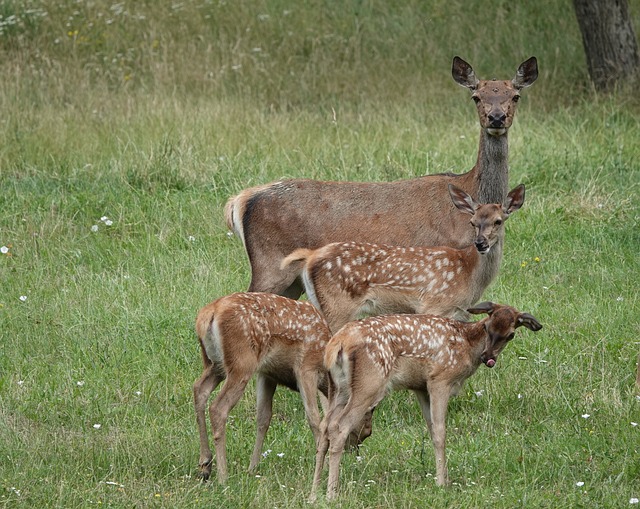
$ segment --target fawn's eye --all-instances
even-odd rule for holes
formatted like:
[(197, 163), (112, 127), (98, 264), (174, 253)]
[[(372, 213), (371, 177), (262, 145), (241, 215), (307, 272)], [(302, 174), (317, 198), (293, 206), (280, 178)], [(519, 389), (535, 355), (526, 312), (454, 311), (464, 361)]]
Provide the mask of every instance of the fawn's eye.
[(496, 225), (494, 226), (499, 226), (501, 225), (503, 221), (501, 219), (497, 219), (499, 220), (496, 220), (494, 224)]
[(509, 341), (513, 339), (515, 335), (515, 333), (512, 333), (507, 336), (507, 341)]
[(480, 102), (480, 98), (476, 95), (475, 94), (471, 96), (473, 100), (476, 104)]
[(520, 97), (519, 95), (515, 95), (512, 100), (517, 103), (519, 101)]

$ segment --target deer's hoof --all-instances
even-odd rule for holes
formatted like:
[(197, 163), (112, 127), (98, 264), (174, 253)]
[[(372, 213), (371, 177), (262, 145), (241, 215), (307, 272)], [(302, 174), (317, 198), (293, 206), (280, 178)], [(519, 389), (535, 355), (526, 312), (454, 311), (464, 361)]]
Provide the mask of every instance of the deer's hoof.
[(212, 459), (209, 459), (209, 460), (200, 464), (199, 467), (200, 469), (199, 476), (202, 482), (207, 482), (210, 478), (212, 467)]

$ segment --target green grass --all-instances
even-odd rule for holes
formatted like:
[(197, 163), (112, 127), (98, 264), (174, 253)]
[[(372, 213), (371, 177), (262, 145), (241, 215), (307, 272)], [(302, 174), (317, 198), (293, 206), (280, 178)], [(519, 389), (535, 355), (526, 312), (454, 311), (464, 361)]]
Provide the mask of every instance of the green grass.
[[(634, 91), (621, 90), (610, 97), (596, 97), (589, 87), (579, 33), (568, 1), (516, 2), (409, 1), (400, 3), (315, 1), (304, 7), (294, 2), (46, 2), (31, 0), (0, 5), (0, 103), (3, 113), (0, 123), (0, 244), (10, 248), (0, 259), (0, 507), (303, 507), (310, 487), (314, 450), (298, 395), (279, 389), (266, 447), (272, 451), (259, 467), (259, 477), (245, 473), (255, 434), (253, 385), (235, 410), (228, 425), (230, 481), (226, 488), (197, 481), (198, 444), (190, 387), (200, 371), (200, 355), (192, 325), (198, 308), (217, 297), (249, 286), (248, 261), (238, 240), (227, 236), (221, 214), (225, 200), (240, 189), (284, 177), (368, 180), (389, 180), (442, 171), (466, 171), (475, 163), (479, 125), (468, 92), (450, 80), (450, 63), (455, 53), (470, 61), (481, 77), (511, 77), (520, 62), (532, 54), (539, 58), (540, 78), (523, 96), (510, 138), (511, 184), (526, 183), (526, 204), (509, 222), (502, 273), (484, 297), (533, 313), (545, 326), (540, 333), (520, 332), (492, 370), (480, 369), (449, 407), (447, 449), (452, 487), (436, 489), (433, 450), (415, 402), (405, 393), (390, 394), (376, 413), (373, 435), (356, 455), (344, 456), (340, 507), (623, 507), (640, 494), (640, 425), (640, 405), (634, 386), (639, 333), (638, 310), (640, 155), (637, 130), (640, 104)], [(629, 2), (638, 31), (638, 2)]]

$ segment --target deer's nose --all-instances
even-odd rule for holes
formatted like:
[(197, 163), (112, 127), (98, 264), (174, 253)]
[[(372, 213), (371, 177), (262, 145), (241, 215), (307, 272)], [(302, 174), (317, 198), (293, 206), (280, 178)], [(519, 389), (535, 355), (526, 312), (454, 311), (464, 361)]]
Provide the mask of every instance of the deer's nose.
[(482, 363), (484, 363), (487, 367), (491, 368), (495, 366), (496, 362), (496, 360), (494, 356), (490, 356), (485, 352), (483, 352), (480, 359)]
[(506, 118), (506, 114), (501, 111), (493, 112), (489, 113), (488, 118), (491, 127), (499, 128), (504, 126)]
[(485, 239), (477, 239), (475, 242), (476, 249), (481, 253), (482, 253), (486, 252), (489, 248), (489, 244), (487, 240)]

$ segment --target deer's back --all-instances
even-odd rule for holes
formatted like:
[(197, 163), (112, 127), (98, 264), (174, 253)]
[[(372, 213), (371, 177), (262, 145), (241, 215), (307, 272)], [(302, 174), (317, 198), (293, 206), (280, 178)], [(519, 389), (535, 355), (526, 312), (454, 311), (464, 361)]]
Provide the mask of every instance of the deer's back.
[(435, 175), (388, 183), (328, 182), (300, 179), (279, 182), (257, 188), (252, 194), (248, 189), (244, 195), (242, 222), (244, 239), (248, 252), (272, 248), (286, 255), (298, 247), (316, 248), (331, 242), (353, 241), (383, 243), (401, 245), (449, 245), (455, 247), (463, 247), (471, 243), (473, 232), (465, 218), (461, 216), (449, 198), (447, 186), (451, 182), (470, 193), (474, 193), (472, 182), (464, 175)]

